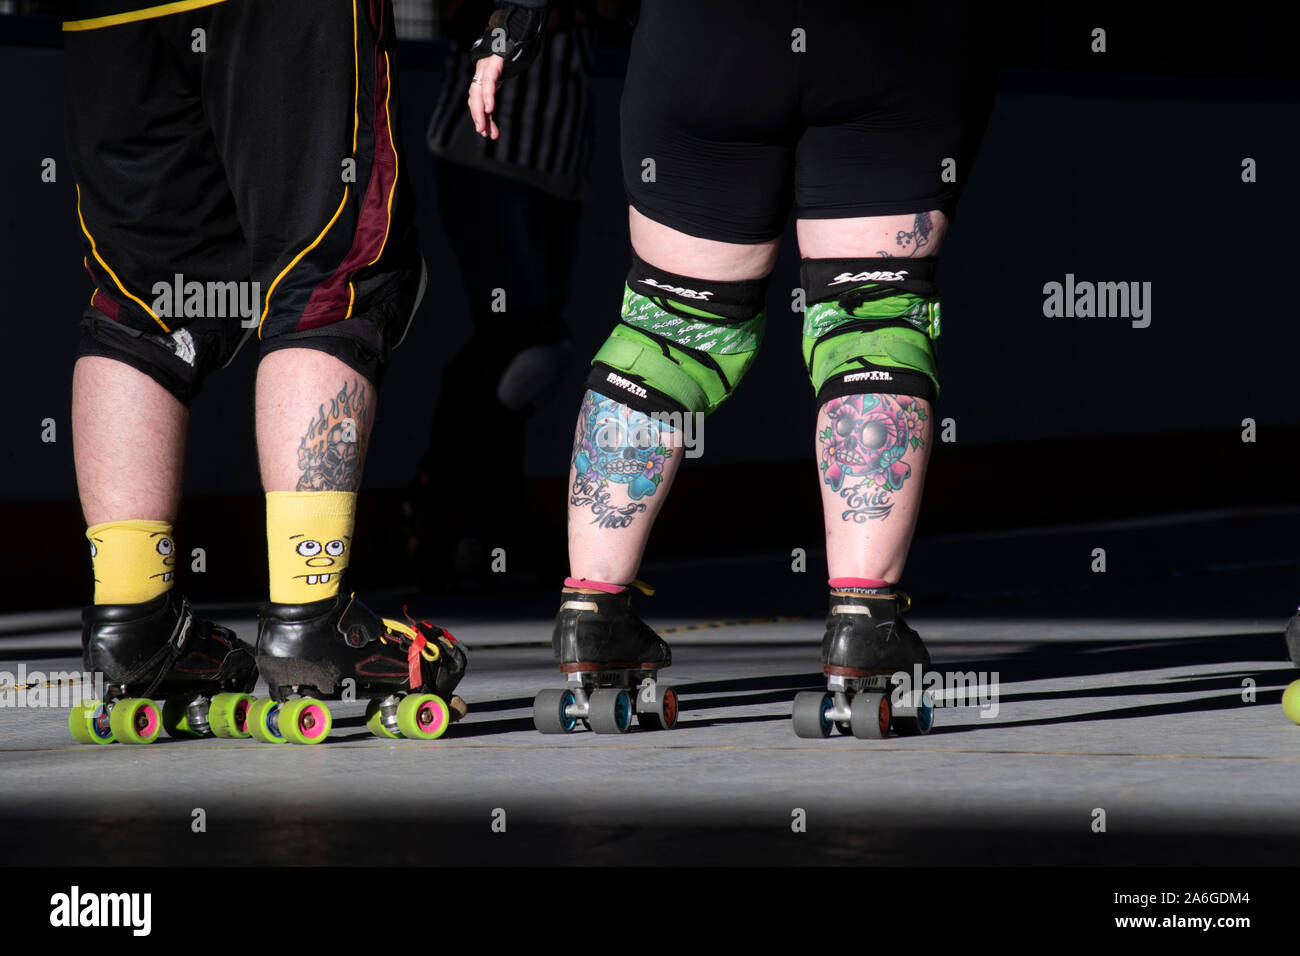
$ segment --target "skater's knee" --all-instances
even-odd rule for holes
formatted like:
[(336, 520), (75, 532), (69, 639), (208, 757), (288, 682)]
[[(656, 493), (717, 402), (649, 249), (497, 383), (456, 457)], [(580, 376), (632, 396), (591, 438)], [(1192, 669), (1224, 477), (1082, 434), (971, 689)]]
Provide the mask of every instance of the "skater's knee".
[(939, 389), (934, 342), (939, 333), (939, 304), (933, 280), (935, 257), (921, 258), (804, 259), (801, 278), (806, 297), (802, 353), (820, 404), (849, 394), (876, 393), (909, 395), (933, 401)]
[(587, 386), (647, 414), (662, 412), (711, 412), (731, 395), (751, 365), (763, 338), (766, 278), (723, 282), (693, 278), (659, 270), (635, 256), (626, 284), (621, 321), (594, 358)]
[(197, 395), (207, 375), (228, 362), (238, 347), (238, 338), (232, 339), (221, 330), (200, 322), (168, 333), (138, 330), (124, 323), (114, 321), (97, 309), (91, 308), (83, 315), (77, 351), (77, 358), (100, 357), (122, 363), (148, 376), (185, 406), (189, 406)]

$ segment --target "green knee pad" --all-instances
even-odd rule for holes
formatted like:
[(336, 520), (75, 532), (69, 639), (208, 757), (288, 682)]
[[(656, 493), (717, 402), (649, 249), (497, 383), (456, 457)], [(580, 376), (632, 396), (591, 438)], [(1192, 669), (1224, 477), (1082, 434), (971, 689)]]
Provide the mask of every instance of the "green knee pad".
[(909, 394), (933, 400), (939, 391), (937, 364), (933, 344), (940, 332), (940, 309), (936, 297), (901, 290), (886, 283), (865, 282), (836, 293), (836, 299), (812, 303), (806, 307), (802, 345), (804, 360), (820, 402), (841, 395), (866, 392)]
[(761, 344), (765, 316), (760, 310), (750, 318), (733, 320), (708, 311), (702, 302), (686, 302), (683, 297), (652, 298), (633, 290), (629, 284), (625, 289), (621, 322), (595, 356), (587, 387), (606, 395), (616, 394), (629, 405), (648, 412), (660, 409), (648, 406), (677, 405), (681, 411), (711, 413), (731, 394), (752, 363)]

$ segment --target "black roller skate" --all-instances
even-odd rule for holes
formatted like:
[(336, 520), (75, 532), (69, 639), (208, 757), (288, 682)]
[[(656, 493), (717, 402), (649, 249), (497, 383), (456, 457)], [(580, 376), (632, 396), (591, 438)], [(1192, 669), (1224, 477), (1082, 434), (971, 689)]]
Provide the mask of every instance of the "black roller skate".
[[(165, 727), (171, 737), (200, 737), (209, 734), (225, 738), (248, 737), (247, 714), (253, 699), (249, 694), (258, 679), (252, 650), (229, 629), (195, 617), (187, 598), (170, 591), (142, 604), (90, 606), (83, 611), (83, 658), (86, 671), (103, 677), (104, 699), (83, 700), (72, 708), (68, 725), (73, 738), (82, 743), (153, 743)], [(166, 700), (161, 709), (154, 698)]]
[(322, 743), (328, 736), (333, 720), (324, 700), (340, 700), (346, 694), (369, 695), (367, 726), (376, 737), (434, 740), (467, 711), (463, 700), (451, 694), (464, 674), (467, 661), (464, 649), (449, 632), (425, 622), (404, 623), (379, 617), (354, 596), (342, 593), (326, 600), (299, 605), (270, 604), (261, 608), (257, 652), (258, 665), (270, 688), (270, 699), (256, 701), (250, 709), (249, 726), (254, 738), (265, 743)]
[[(677, 722), (678, 710), (676, 694), (656, 681), (657, 671), (671, 665), (671, 651), (667, 643), (637, 616), (630, 606), (630, 589), (614, 594), (583, 588), (565, 587), (553, 634), (553, 649), (561, 670), (568, 678), (567, 689), (543, 689), (534, 700), (534, 724), (541, 733), (567, 733), (575, 730), (580, 721), (596, 733), (627, 733), (634, 712), (642, 729), (671, 729)], [(648, 594), (652, 591), (638, 584)]]
[[(800, 692), (793, 701), (793, 723), (796, 736), (807, 738), (827, 737), (834, 728), (863, 740), (887, 737), (891, 727), (900, 735), (929, 734), (933, 721), (933, 700), (916, 683), (917, 669), (924, 673), (930, 665), (929, 653), (917, 634), (901, 616), (911, 605), (905, 593), (875, 595), (832, 591), (821, 655), (827, 680), (826, 692)], [(892, 675), (905, 672), (910, 689), (896, 691)]]

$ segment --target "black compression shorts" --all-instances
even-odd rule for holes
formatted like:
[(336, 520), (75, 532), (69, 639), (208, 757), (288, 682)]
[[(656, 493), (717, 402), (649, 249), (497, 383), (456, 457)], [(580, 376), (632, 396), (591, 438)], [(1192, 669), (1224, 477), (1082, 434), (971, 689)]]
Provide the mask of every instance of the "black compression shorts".
[[(631, 205), (651, 219), (692, 236), (738, 243), (757, 243), (780, 236), (792, 203), (799, 218), (852, 218), (939, 210), (951, 215), (986, 124), (992, 96), (993, 65), (986, 61), (977, 15), (968, 3), (884, 3), (850, 0), (645, 0), (634, 37), (622, 104), (622, 154), (625, 182)], [(944, 159), (955, 160), (956, 182), (943, 181)], [(648, 181), (646, 160), (653, 160), (653, 181)]]
[[(158, 15), (174, 7), (152, 7), (138, 14), (65, 24), (68, 129), (86, 264), (95, 288), (83, 326), (82, 355), (108, 355), (137, 366), (187, 402), (207, 372), (228, 360), (245, 336), (258, 335), (264, 352), (291, 345), (326, 350), (375, 380), (389, 349), (404, 332), (421, 272), (406, 171), (395, 131), (397, 101), (391, 4), (386, 0), (229, 0)], [(216, 289), (200, 298), (167, 293), (193, 288)], [(251, 315), (235, 314), (235, 302), (250, 306)]]

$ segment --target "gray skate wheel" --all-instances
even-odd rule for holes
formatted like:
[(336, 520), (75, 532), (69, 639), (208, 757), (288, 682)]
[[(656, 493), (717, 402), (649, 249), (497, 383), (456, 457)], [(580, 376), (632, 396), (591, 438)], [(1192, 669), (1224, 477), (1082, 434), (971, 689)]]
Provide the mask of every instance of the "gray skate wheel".
[(892, 713), (888, 695), (876, 692), (859, 693), (851, 700), (851, 730), (857, 739), (882, 739), (888, 736)]
[(577, 720), (567, 715), (567, 708), (575, 702), (573, 691), (565, 689), (543, 689), (535, 698), (533, 719), (537, 730), (546, 734), (563, 734), (571, 732), (576, 728)]
[(625, 691), (615, 688), (601, 688), (592, 692), (589, 698), (590, 706), (589, 723), (592, 730), (599, 734), (626, 734), (630, 728), (632, 713), (632, 706), (628, 695)]
[(829, 693), (807, 691), (798, 693), (794, 699), (792, 713), (794, 731), (797, 737), (815, 739), (829, 737), (834, 723), (828, 719), (826, 714), (833, 704), (833, 699)]
[(660, 730), (671, 729), (676, 726), (678, 715), (678, 703), (676, 693), (670, 688), (655, 684), (655, 698), (653, 702), (647, 702), (640, 691), (637, 698), (637, 716), (639, 725), (648, 730)]
[(917, 707), (914, 715), (894, 715), (893, 720), (893, 725), (896, 732), (901, 736), (927, 735), (933, 727), (934, 710), (933, 701), (928, 692), (923, 692), (921, 704)]

